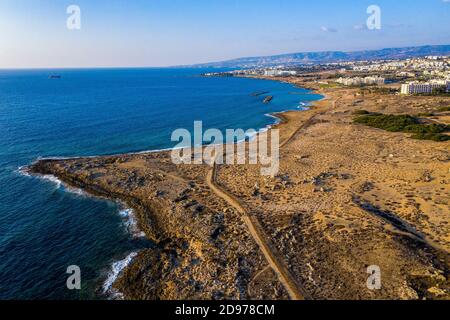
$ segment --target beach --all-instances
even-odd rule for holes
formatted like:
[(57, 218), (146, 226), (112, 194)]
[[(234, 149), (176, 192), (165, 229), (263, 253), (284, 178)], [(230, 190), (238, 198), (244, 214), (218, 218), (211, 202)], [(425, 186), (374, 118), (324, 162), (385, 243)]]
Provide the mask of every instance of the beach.
[[(449, 272), (450, 228), (448, 224), (450, 183), (450, 143), (410, 139), (409, 134), (389, 132), (352, 123), (354, 111), (364, 109), (372, 112), (416, 114), (449, 104), (449, 97), (424, 97), (402, 98), (393, 94), (363, 92), (356, 88), (323, 88), (317, 81), (327, 74), (318, 73), (303, 77), (284, 78), (284, 81), (313, 90), (325, 96), (308, 110), (283, 112), (275, 115), (283, 121), (272, 128), (280, 129), (280, 172), (273, 178), (260, 175), (260, 165), (177, 165), (172, 163), (169, 151), (83, 158), (39, 160), (28, 169), (34, 174), (55, 176), (66, 184), (94, 195), (124, 202), (134, 210), (139, 230), (158, 245), (154, 248), (141, 249), (112, 285), (126, 299), (424, 299), (449, 299)], [(380, 266), (383, 286), (377, 291), (367, 287), (367, 267)], [(449, 112), (436, 114), (436, 120), (449, 124)]]

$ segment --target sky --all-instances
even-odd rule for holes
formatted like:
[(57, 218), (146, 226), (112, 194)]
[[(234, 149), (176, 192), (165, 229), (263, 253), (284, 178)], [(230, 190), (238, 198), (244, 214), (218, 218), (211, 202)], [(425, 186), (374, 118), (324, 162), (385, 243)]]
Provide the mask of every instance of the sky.
[[(450, 0), (315, 0), (311, 1), (297, 0), (60, 0), (0, 0), (0, 68), (113, 67), (147, 67), (168, 66), (225, 60), (234, 58), (311, 51), (350, 51), (433, 44), (450, 44)], [(367, 9), (369, 5), (377, 5), (381, 10), (381, 30), (368, 30), (365, 26), (368, 18)], [(69, 5), (77, 5), (80, 9), (81, 29), (71, 30), (67, 28), (67, 20), (71, 15), (66, 12)]]

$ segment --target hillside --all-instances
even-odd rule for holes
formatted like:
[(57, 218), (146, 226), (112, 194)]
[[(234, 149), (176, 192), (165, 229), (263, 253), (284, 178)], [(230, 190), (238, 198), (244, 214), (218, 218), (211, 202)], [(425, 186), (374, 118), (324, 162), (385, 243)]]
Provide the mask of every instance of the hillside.
[(243, 68), (266, 67), (281, 65), (288, 65), (326, 63), (332, 62), (387, 59), (403, 59), (411, 57), (420, 57), (430, 55), (450, 55), (450, 45), (437, 45), (435, 46), (425, 46), (397, 48), (387, 48), (379, 50), (373, 50), (349, 52), (336, 51), (316, 52), (306, 52), (286, 54), (270, 56), (248, 57), (224, 61), (205, 63), (187, 66), (185, 67), (212, 68)]

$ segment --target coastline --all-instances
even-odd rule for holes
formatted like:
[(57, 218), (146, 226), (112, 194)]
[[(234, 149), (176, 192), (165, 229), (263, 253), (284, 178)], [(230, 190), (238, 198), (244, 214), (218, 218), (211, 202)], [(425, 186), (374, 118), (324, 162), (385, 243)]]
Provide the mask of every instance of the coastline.
[[(422, 250), (433, 250), (407, 232), (399, 232), (399, 226), (362, 204), (359, 198), (381, 207), (388, 193), (400, 197), (384, 180), (396, 181), (391, 172), (399, 165), (373, 151), (373, 142), (386, 144), (381, 150), (398, 150), (400, 138), (403, 155), (422, 147), (424, 156), (446, 151), (426, 142), (417, 142), (399, 134), (385, 133), (351, 124), (351, 112), (356, 96), (356, 89), (323, 90), (315, 88), (324, 98), (315, 102), (309, 111), (292, 110), (274, 114), (281, 121), (271, 127), (281, 129), (283, 172), (290, 172), (272, 180), (262, 181), (249, 166), (221, 166), (217, 173), (221, 188), (243, 201), (246, 209), (251, 208), (253, 217), (258, 220), (274, 247), (289, 251), (283, 251), (289, 270), (314, 298), (377, 298), (374, 292), (361, 291), (360, 283), (365, 283), (365, 273), (358, 274), (358, 270), (327, 269), (330, 263), (339, 263), (344, 256), (358, 269), (369, 261), (382, 264), (383, 269), (395, 274), (399, 268), (407, 271), (403, 277), (389, 278), (388, 288), (381, 297), (412, 299), (420, 295), (429, 295), (411, 274), (425, 274), (430, 265), (436, 273), (447, 270), (436, 257), (431, 260), (422, 254)], [(258, 297), (268, 299), (288, 299), (287, 294), (273, 272), (261, 283), (255, 283), (250, 280), (266, 267), (264, 258), (249, 237), (236, 211), (214, 195), (205, 184), (210, 166), (189, 167), (171, 165), (168, 155), (169, 151), (163, 151), (65, 160), (41, 161), (34, 168), (39, 172), (52, 172), (69, 183), (81, 186), (108, 197), (113, 196), (135, 204), (139, 222), (148, 236), (161, 245), (158, 252), (141, 252), (125, 270), (114, 285), (122, 290), (126, 299), (204, 299), (216, 297), (244, 299)], [(277, 214), (286, 214), (286, 200), (292, 208), (305, 213), (303, 218), (292, 216), (298, 229), (289, 231), (295, 242), (279, 236)], [(411, 162), (409, 156), (402, 159), (404, 164), (418, 166), (413, 172), (430, 167), (441, 168), (444, 164), (429, 160)], [(378, 243), (383, 248), (389, 248), (389, 257), (381, 254), (385, 261), (377, 261), (377, 250), (368, 248), (369, 243)], [(367, 181), (373, 181), (382, 196), (368, 196), (366, 189)], [(367, 98), (369, 109), (378, 110), (379, 94)], [(432, 275), (427, 278), (432, 289), (438, 286), (439, 277)], [(351, 284), (348, 291), (336, 286), (336, 278)], [(241, 275), (245, 290), (235, 284), (235, 274)], [(186, 268), (197, 279), (191, 283), (184, 272)], [(416, 224), (400, 211), (398, 214), (412, 225)], [(225, 212), (228, 222), (216, 216), (218, 212)], [(275, 295), (265, 288), (269, 285), (278, 288)], [(167, 273), (165, 264), (171, 265), (177, 271)], [(233, 248), (225, 252), (221, 249), (224, 243)], [(428, 226), (421, 222), (416, 228), (421, 231)], [(247, 262), (234, 265), (230, 261), (242, 261), (244, 256)], [(142, 273), (146, 274), (145, 281), (135, 276)], [(307, 231), (312, 227), (322, 231), (312, 233)], [(297, 257), (310, 256), (306, 263)], [(215, 262), (219, 257), (225, 261), (222, 265)], [(295, 78), (292, 84), (304, 87)], [(442, 231), (436, 233), (442, 243)], [(396, 96), (387, 96), (394, 101), (398, 101)], [(247, 179), (233, 179), (240, 175)], [(407, 179), (416, 179), (413, 173)], [(377, 168), (371, 169), (369, 163)]]
[[(29, 176), (33, 176), (56, 184), (57, 188), (64, 188), (64, 191), (82, 196), (87, 196), (114, 202), (118, 204), (120, 208), (119, 215), (123, 218), (123, 212), (133, 212), (132, 215), (128, 215), (124, 222), (124, 226), (132, 237), (146, 237), (154, 242), (161, 238), (156, 229), (144, 231), (144, 216), (148, 213), (143, 204), (138, 202), (134, 199), (120, 194), (112, 194), (107, 190), (83, 183), (64, 175), (55, 175), (51, 173), (43, 174), (39, 172), (35, 172), (36, 165), (43, 161), (64, 161), (118, 157), (149, 154), (166, 153), (175, 149), (173, 148), (164, 148), (166, 149), (149, 150), (117, 154), (94, 156), (96, 155), (86, 156), (60, 157), (51, 156), (49, 157), (40, 157), (30, 165), (21, 167), (18, 171), (22, 174)], [(127, 255), (124, 259), (116, 261), (112, 263), (102, 286), (103, 293), (112, 299), (124, 299), (123, 293), (118, 290), (114, 287), (115, 283), (124, 271), (128, 268), (139, 253), (139, 251), (133, 251)], [(270, 130), (290, 122), (288, 118), (283, 115), (289, 112), (300, 112), (305, 110), (292, 109), (278, 112), (271, 112), (264, 115), (270, 118), (274, 118), (274, 123), (269, 124), (257, 131), (257, 135), (264, 131)], [(284, 82), (276, 79), (263, 79), (266, 80)], [(246, 141), (237, 141), (236, 145)], [(250, 137), (250, 142), (254, 137)]]
[[(37, 178), (55, 185), (57, 189), (61, 189), (62, 191), (83, 197), (88, 197), (113, 202), (118, 206), (117, 216), (121, 216), (123, 227), (131, 237), (137, 239), (146, 237), (146, 233), (139, 228), (139, 220), (136, 216), (135, 209), (129, 206), (127, 202), (120, 199), (107, 196), (106, 193), (98, 192), (88, 187), (64, 180), (52, 174), (42, 174), (30, 172), (30, 166), (22, 166), (17, 171), (20, 175)], [(102, 293), (109, 299), (123, 299), (122, 293), (114, 289), (114, 283), (128, 265), (132, 263), (133, 258), (137, 256), (140, 250), (137, 250), (127, 253), (127, 256), (120, 260), (114, 261), (110, 264), (106, 273), (106, 277), (103, 282), (102, 287)], [(67, 160), (72, 158), (63, 158)], [(45, 160), (44, 158), (40, 160)], [(56, 160), (56, 158), (51, 159)]]
[[(143, 225), (146, 224), (143, 217), (147, 214), (145, 207), (142, 203), (136, 203), (136, 200), (127, 196), (117, 194), (113, 195), (107, 190), (100, 188), (85, 184), (81, 181), (75, 180), (63, 175), (56, 176), (52, 174), (48, 174), (30, 173), (46, 180), (56, 183), (58, 187), (68, 185), (67, 192), (73, 192), (73, 190), (81, 190), (77, 194), (81, 192), (86, 195), (115, 202), (121, 205), (125, 204), (124, 210), (132, 210), (136, 216), (130, 219), (137, 219), (135, 231), (129, 232), (131, 236), (135, 237), (139, 234), (153, 241), (158, 241), (161, 237), (156, 230), (144, 231)], [(128, 268), (139, 253), (139, 251), (133, 251), (127, 255), (124, 259), (113, 262), (102, 287), (103, 293), (108, 295), (112, 299), (123, 299), (124, 295), (114, 285), (123, 272)], [(129, 156), (151, 154), (166, 153), (175, 149), (173, 148), (151, 150), (117, 154), (97, 156), (73, 157), (46, 157), (40, 158), (24, 169), (28, 174), (34, 170), (34, 166), (42, 161), (79, 160)], [(290, 113), (297, 113), (307, 111), (305, 110), (292, 109), (278, 112), (274, 112), (265, 114), (267, 117), (274, 118), (275, 122), (259, 129), (256, 135), (262, 132), (276, 128), (278, 129), (289, 124), (292, 120), (286, 115)], [(309, 105), (308, 110), (313, 110), (317, 102), (328, 99), (324, 95), (320, 93), (323, 97)], [(285, 83), (290, 83), (283, 80), (260, 78), (263, 80), (284, 82)], [(316, 90), (309, 89), (311, 92), (319, 94)], [(237, 141), (235, 145), (241, 143), (246, 141)], [(128, 223), (133, 224), (130, 220)], [(297, 85), (294, 86), (301, 88)]]

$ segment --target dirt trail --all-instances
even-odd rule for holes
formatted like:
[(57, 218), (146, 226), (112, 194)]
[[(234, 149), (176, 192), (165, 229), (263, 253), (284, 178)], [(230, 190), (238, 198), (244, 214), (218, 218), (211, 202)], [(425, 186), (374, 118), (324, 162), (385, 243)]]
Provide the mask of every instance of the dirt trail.
[[(242, 218), (254, 240), (255, 240), (271, 268), (272, 268), (287, 291), (292, 300), (301, 300), (310, 299), (309, 295), (304, 288), (295, 281), (285, 264), (281, 256), (271, 244), (262, 227), (256, 217), (248, 214), (242, 205), (240, 200), (223, 189), (217, 184), (216, 177), (216, 169), (217, 165), (214, 158), (211, 170), (208, 173), (206, 180), (208, 185), (214, 193), (231, 205), (240, 213)], [(280, 149), (290, 142), (304, 129), (313, 124), (317, 116), (319, 116), (326, 112), (326, 111), (320, 113), (316, 113), (300, 126), (284, 141), (280, 145)], [(337, 100), (331, 102), (331, 108), (335, 108)]]
[(270, 246), (262, 228), (256, 218), (249, 215), (241, 204), (239, 200), (218, 186), (215, 181), (216, 171), (216, 164), (215, 161), (211, 169), (208, 173), (206, 182), (213, 192), (233, 206), (240, 214), (250, 233), (260, 248), (267, 261), (278, 276), (279, 279), (287, 291), (292, 300), (303, 300), (309, 298), (305, 290), (303, 290), (298, 286), (282, 261), (279, 257), (280, 255)]

